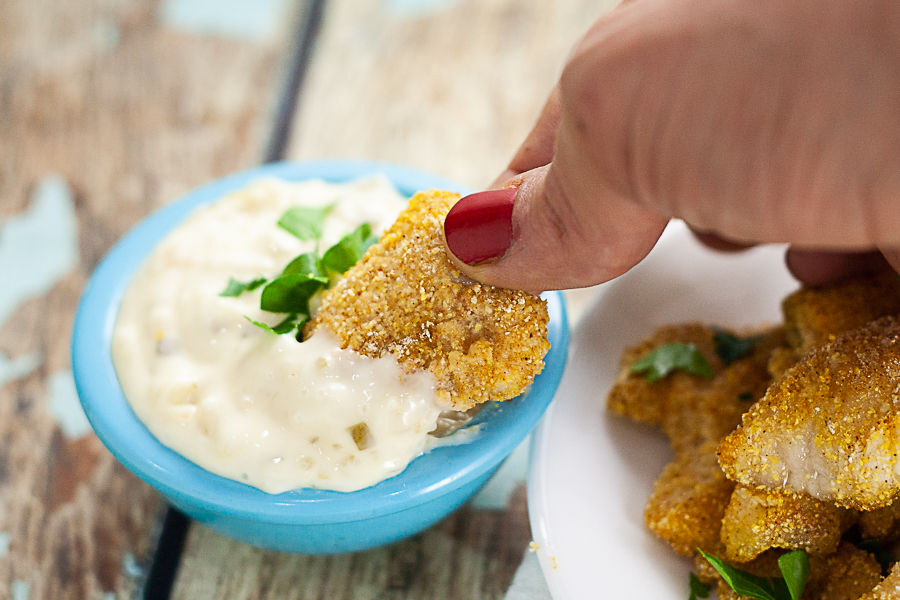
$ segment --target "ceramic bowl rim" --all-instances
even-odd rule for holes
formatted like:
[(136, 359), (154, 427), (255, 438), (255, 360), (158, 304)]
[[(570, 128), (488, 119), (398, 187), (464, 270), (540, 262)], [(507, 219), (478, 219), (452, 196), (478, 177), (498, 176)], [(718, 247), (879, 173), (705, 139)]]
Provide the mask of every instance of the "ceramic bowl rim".
[(377, 173), (383, 173), (407, 197), (422, 189), (436, 188), (467, 194), (466, 188), (440, 177), (401, 166), (370, 161), (326, 160), (273, 163), (228, 176), (196, 189), (151, 214), (120, 239), (98, 265), (81, 299), (73, 328), (72, 359), (76, 385), (85, 413), (99, 438), (120, 462), (137, 476), (170, 498), (215, 513), (252, 521), (293, 524), (317, 524), (360, 520), (395, 513), (439, 498), (449, 486), (459, 487), (495, 466), (513, 450), (535, 426), (556, 392), (567, 358), (568, 332), (564, 302), (559, 292), (545, 293), (551, 318), (549, 332), (552, 347), (545, 360), (546, 366), (526, 395), (506, 403), (497, 403), (483, 411), (482, 430), (467, 444), (437, 448), (413, 461), (404, 472), (375, 486), (351, 493), (303, 489), (272, 495), (206, 471), (160, 443), (135, 416), (119, 387), (109, 350), (112, 332), (122, 295), (134, 273), (156, 244), (197, 207), (264, 176), (294, 181), (318, 178), (337, 183)]

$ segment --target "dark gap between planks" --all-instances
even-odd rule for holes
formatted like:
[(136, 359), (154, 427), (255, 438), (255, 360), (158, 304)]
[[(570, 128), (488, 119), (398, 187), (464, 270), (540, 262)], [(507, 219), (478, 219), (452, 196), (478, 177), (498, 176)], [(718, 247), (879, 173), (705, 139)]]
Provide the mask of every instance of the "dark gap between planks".
[[(267, 146), (263, 158), (263, 164), (283, 160), (290, 139), (293, 120), (303, 84), (321, 26), (326, 0), (305, 0), (301, 9), (294, 37), (296, 41), (291, 50), (285, 73), (285, 77), (278, 99)], [(145, 600), (169, 600), (174, 584), (190, 525), (190, 519), (175, 507), (168, 505), (162, 527), (146, 580), (136, 596)]]

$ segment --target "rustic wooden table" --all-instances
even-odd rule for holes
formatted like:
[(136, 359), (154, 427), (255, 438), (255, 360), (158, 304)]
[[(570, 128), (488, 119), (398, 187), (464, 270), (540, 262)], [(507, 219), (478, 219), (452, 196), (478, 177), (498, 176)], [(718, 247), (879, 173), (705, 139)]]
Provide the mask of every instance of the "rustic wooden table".
[(165, 508), (158, 495), (119, 465), (92, 434), (76, 399), (69, 361), (69, 334), (78, 297), (91, 271), (112, 243), (146, 214), (207, 180), (269, 160), (333, 157), (386, 160), (428, 170), (476, 188), (485, 186), (503, 167), (532, 124), (574, 41), (615, 0), (66, 0), (3, 0), (0, 4), (0, 600), (151, 598), (444, 599), (502, 599), (530, 541), (521, 453), (482, 496), (430, 530), (403, 542), (369, 552), (331, 557), (297, 556), (263, 551), (225, 539), (197, 524), (186, 525), (171, 516), (163, 545), (157, 553)]

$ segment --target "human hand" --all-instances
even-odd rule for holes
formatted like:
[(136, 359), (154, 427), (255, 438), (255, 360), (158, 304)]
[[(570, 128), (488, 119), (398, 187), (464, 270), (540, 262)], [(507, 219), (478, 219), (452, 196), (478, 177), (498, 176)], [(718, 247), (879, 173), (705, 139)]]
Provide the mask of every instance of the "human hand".
[(880, 251), (897, 268), (900, 264), (900, 4), (892, 0), (756, 0), (632, 0), (598, 21), (577, 47), (537, 124), (496, 184), (515, 189), (462, 199), (447, 217), (445, 235), (455, 262), (466, 274), (485, 283), (528, 290), (562, 289), (598, 284), (626, 272), (650, 251), (670, 218), (680, 217), (714, 247), (737, 248), (764, 242), (790, 242), (788, 264), (797, 276), (812, 284), (881, 264)]

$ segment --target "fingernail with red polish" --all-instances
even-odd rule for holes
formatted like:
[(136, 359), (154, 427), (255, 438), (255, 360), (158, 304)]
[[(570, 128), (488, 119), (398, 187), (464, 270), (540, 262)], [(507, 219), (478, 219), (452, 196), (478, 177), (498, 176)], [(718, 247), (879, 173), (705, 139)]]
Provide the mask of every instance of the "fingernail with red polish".
[(445, 236), (448, 247), (460, 260), (470, 265), (475, 265), (499, 258), (507, 251), (511, 242), (512, 229), (511, 220), (514, 201), (517, 193), (517, 187), (475, 193), (463, 198), (455, 204), (446, 217), (444, 228)]

